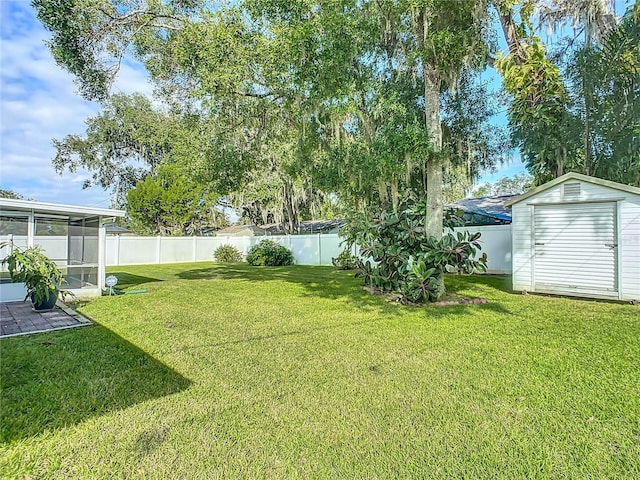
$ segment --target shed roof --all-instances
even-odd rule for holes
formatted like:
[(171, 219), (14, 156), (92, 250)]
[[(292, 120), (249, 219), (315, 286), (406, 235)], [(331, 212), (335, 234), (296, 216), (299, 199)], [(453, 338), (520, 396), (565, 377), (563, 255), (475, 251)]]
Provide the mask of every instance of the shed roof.
[(570, 172), (531, 190), (506, 203), (506, 206), (510, 207), (535, 195), (558, 185), (569, 180), (576, 180), (610, 188), (629, 193), (640, 195), (640, 188), (622, 184), (615, 182), (585, 175), (574, 172)]
[(125, 211), (119, 210), (91, 207), (75, 206), (62, 204), (48, 203), (26, 200), (0, 198), (0, 211), (5, 212), (32, 212), (36, 214), (51, 214), (72, 215), (81, 217), (105, 216), (110, 217), (125, 217)]

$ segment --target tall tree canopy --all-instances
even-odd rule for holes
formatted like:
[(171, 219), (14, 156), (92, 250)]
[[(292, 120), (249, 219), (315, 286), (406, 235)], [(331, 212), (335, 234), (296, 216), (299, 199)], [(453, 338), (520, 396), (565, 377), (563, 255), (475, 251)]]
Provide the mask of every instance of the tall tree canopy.
[(83, 168), (93, 173), (90, 180), (85, 181), (84, 188), (95, 185), (114, 189), (114, 206), (122, 207), (125, 203), (126, 193), (157, 166), (170, 158), (180, 122), (154, 107), (146, 97), (136, 94), (130, 96), (119, 94), (106, 98), (101, 113), (84, 121), (87, 126), (85, 135), (71, 134), (60, 140), (54, 139), (53, 143), (57, 152), (52, 164), (59, 173), (68, 170), (72, 172)]
[[(219, 193), (247, 193), (258, 177), (272, 177), (273, 209), (285, 224), (298, 221), (299, 201), (312, 183), (316, 192), (336, 193), (345, 204), (357, 207), (394, 205), (407, 194), (427, 198), (426, 229), (439, 236), (443, 196), (458, 197), (478, 172), (494, 164), (504, 149), (487, 124), (493, 109), (485, 91), (474, 79), (474, 71), (484, 68), (495, 47), (491, 16), (498, 16), (509, 51), (495, 62), (511, 98), (508, 111), (512, 136), (537, 184), (572, 169), (627, 183), (637, 182), (637, 26), (637, 4), (620, 25), (605, 0), (489, 0), (485, 1), (411, 0), (368, 1), (338, 0), (333, 2), (266, 0), (227, 2), (139, 0), (32, 0), (40, 20), (53, 33), (49, 45), (57, 62), (75, 75), (82, 95), (106, 103), (106, 117), (116, 106), (107, 93), (125, 53), (130, 53), (144, 63), (168, 112), (176, 113), (170, 132), (180, 131), (179, 140), (171, 142), (171, 154), (190, 174), (213, 183)], [(54, 165), (60, 170), (85, 166), (97, 173), (91, 181), (104, 186), (123, 185), (129, 189), (146, 171), (129, 164), (132, 157), (154, 166), (159, 160), (148, 156), (147, 138), (133, 138), (128, 152), (114, 145), (113, 152), (97, 152), (79, 138), (68, 137), (57, 144), (59, 153)], [(582, 40), (571, 39), (561, 56), (541, 40), (537, 30), (547, 25), (557, 30), (568, 23), (584, 34)]]
[[(499, 150), (482, 128), (488, 110), (479, 109), (480, 119), (474, 122), (475, 109), (461, 106), (468, 97), (454, 95), (459, 84), (471, 89), (473, 82), (458, 80), (486, 64), (489, 21), (486, 3), (467, 0), (452, 2), (442, 0), (359, 2), (352, 0), (329, 2), (267, 0), (236, 2), (105, 0), (98, 2), (33, 0), (41, 21), (53, 34), (50, 46), (58, 63), (75, 74), (84, 97), (104, 101), (124, 52), (131, 52), (146, 65), (161, 97), (184, 118), (197, 118), (172, 151), (194, 173), (226, 184), (228, 191), (238, 191), (251, 180), (251, 172), (277, 170), (283, 199), (291, 195), (291, 185), (312, 181), (326, 192), (336, 192), (357, 206), (397, 204), (399, 195), (427, 196), (426, 229), (438, 237), (442, 229), (442, 180), (478, 174), (478, 165), (487, 165), (494, 161)], [(292, 202), (284, 202), (287, 218), (296, 221)]]
[[(638, 28), (640, 6), (637, 2), (629, 8), (619, 24), (609, 3), (602, 0), (577, 0), (519, 1), (495, 0), (509, 48), (508, 54), (495, 63), (503, 76), (505, 90), (513, 97), (508, 110), (512, 137), (536, 183), (543, 183), (568, 171), (576, 171), (623, 183), (638, 184), (640, 176), (639, 130), (640, 74), (638, 67)], [(548, 48), (537, 35), (534, 26), (536, 18), (544, 26), (549, 26), (556, 31), (556, 49)], [(561, 34), (561, 27), (571, 24), (574, 35)]]

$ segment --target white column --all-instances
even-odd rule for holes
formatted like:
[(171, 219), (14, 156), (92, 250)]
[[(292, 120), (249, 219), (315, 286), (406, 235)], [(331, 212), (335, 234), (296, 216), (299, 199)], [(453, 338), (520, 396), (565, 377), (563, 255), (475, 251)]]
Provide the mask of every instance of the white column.
[(116, 238), (116, 249), (115, 247), (116, 253), (116, 266), (119, 266), (120, 264), (120, 251), (121, 235), (119, 234), (115, 236)]
[(35, 226), (35, 220), (34, 211), (32, 210), (29, 212), (27, 228), (28, 226), (27, 233), (27, 247), (29, 248), (34, 246)]
[(103, 218), (99, 216), (98, 255), (98, 276), (97, 281), (98, 287), (101, 291), (105, 288), (106, 266), (106, 229), (103, 223)]

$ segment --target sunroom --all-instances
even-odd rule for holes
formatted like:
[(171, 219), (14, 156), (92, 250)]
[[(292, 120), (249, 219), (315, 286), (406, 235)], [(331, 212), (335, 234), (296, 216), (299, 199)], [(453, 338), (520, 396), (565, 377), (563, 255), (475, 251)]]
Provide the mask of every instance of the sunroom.
[[(65, 282), (59, 287), (78, 297), (99, 296), (104, 288), (106, 261), (105, 249), (106, 243), (105, 226), (114, 222), (117, 217), (123, 217), (126, 212), (119, 210), (65, 205), (13, 199), (0, 198), (0, 243), (10, 243), (0, 250), (0, 259), (4, 258), (14, 246), (22, 248), (39, 245), (47, 256), (56, 263), (64, 275)], [(23, 285), (11, 283), (5, 265), (0, 268), (0, 302), (23, 300), (26, 292)]]

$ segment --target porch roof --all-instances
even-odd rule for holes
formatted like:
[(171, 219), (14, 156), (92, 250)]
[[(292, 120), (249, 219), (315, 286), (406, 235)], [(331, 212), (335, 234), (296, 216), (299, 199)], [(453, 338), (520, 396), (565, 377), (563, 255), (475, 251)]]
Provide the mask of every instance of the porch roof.
[(65, 215), (83, 218), (100, 216), (105, 217), (125, 217), (125, 211), (121, 210), (79, 206), (49, 203), (34, 201), (0, 198), (0, 214), (7, 215), (20, 212), (39, 214), (52, 214)]

